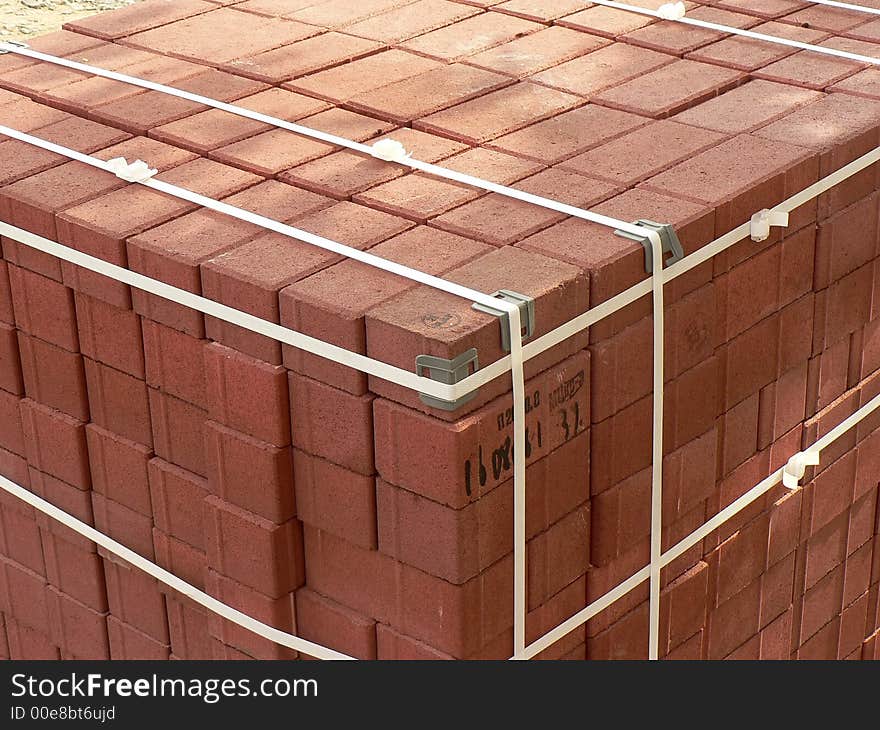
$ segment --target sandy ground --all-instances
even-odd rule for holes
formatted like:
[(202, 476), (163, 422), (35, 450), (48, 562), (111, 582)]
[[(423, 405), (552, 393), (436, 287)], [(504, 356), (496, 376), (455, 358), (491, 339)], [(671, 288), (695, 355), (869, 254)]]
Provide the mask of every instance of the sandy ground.
[(104, 11), (132, 4), (135, 0), (0, 0), (0, 36), (4, 39), (20, 39), (40, 35), (60, 29), (63, 23), (73, 19), (85, 17)]

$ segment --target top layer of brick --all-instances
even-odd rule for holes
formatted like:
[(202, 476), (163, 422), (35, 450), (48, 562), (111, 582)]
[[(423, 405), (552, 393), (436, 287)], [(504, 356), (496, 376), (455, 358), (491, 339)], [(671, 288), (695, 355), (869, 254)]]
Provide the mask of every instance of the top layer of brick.
[[(355, 3), (339, 0), (147, 0), (126, 8), (68, 24), (66, 30), (33, 41), (33, 48), (196, 92), (359, 141), (396, 138), (419, 158), (623, 219), (652, 218), (675, 224), (688, 253), (880, 143), (880, 71), (858, 63), (672, 23), (576, 0), (367, 0)], [(539, 298), (539, 334), (644, 277), (642, 248), (595, 225), (421, 174), (183, 100), (10, 54), (0, 57), (0, 117), (3, 123), (98, 155), (121, 142), (161, 169), (164, 178), (363, 249), (388, 241), (387, 256), (487, 292), (508, 287)], [(0, 144), (3, 219), (198, 293), (408, 368), (420, 352), (449, 356), (476, 345), (485, 364), (500, 356), (496, 321), (453, 298), (389, 281), (389, 277), (234, 221), (100, 180), (89, 182), (84, 167), (9, 141)], [(688, 2), (691, 17), (880, 57), (880, 24), (870, 15), (787, 0)], [(262, 338), (209, 322), (209, 336), (267, 361), (312, 371)], [(206, 332), (202, 316), (154, 304), (149, 316), (198, 337)], [(862, 196), (844, 190), (799, 213), (798, 225), (832, 214)], [(128, 292), (80, 281), (77, 288), (125, 307)], [(328, 375), (333, 384), (363, 393), (362, 380)], [(353, 275), (363, 293), (349, 302)], [(658, 8), (662, 0), (639, 0), (638, 5)]]

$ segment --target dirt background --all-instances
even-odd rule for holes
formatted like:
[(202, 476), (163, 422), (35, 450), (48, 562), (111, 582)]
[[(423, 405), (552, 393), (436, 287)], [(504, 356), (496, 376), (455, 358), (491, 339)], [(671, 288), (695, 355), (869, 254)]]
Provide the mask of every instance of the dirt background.
[(4, 40), (23, 39), (59, 30), (64, 23), (70, 20), (92, 15), (108, 10), (132, 4), (138, 0), (0, 0), (0, 35)]

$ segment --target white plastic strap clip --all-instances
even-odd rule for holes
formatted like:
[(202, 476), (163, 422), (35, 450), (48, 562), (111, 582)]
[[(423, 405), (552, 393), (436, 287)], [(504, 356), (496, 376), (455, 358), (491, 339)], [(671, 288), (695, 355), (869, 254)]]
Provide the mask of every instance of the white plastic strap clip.
[(686, 7), (684, 2), (675, 2), (673, 3), (666, 3), (659, 8), (657, 12), (659, 17), (665, 20), (678, 20), (685, 17), (686, 13)]
[(109, 160), (107, 164), (112, 172), (119, 178), (131, 183), (143, 182), (151, 178), (157, 174), (157, 170), (149, 167), (146, 163), (141, 160), (137, 160), (129, 164), (124, 157), (120, 157)]
[(373, 144), (371, 148), (371, 153), (373, 157), (386, 161), (402, 163), (410, 158), (412, 153), (408, 153), (401, 142), (391, 139), (383, 139)]
[(805, 452), (799, 452), (792, 456), (786, 465), (783, 470), (783, 486), (791, 490), (796, 490), (800, 485), (800, 481), (804, 478), (807, 466), (818, 466), (820, 463), (820, 456), (818, 450), (809, 450)]
[(757, 242), (761, 242), (769, 238), (771, 231), (771, 227), (787, 227), (789, 224), (789, 213), (784, 211), (773, 211), (765, 209), (753, 214), (750, 225), (750, 235), (753, 241)]

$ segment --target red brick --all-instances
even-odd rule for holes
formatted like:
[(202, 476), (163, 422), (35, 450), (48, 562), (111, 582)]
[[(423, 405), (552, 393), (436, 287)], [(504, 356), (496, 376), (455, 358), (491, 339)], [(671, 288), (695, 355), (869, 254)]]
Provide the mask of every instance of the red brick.
[[(427, 58), (397, 49), (385, 50), (287, 82), (283, 87), (299, 91), (303, 91), (311, 96), (337, 103), (345, 102), (357, 95), (365, 96), (372, 91), (407, 79), (437, 68), (442, 68), (442, 64)], [(462, 67), (461, 72), (467, 72), (466, 68)]]
[(25, 392), (29, 398), (55, 409), (79, 420), (89, 420), (89, 406), (82, 357), (19, 331), (18, 338)]
[(593, 98), (600, 104), (654, 118), (666, 118), (741, 84), (747, 78), (740, 72), (691, 61), (677, 61), (673, 63), (602, 92)]
[(187, 0), (171, 3), (160, 0), (131, 7), (123, 7), (86, 18), (69, 21), (65, 24), (65, 29), (110, 41), (215, 9), (213, 4), (199, 0)]
[(405, 635), (383, 624), (376, 624), (375, 628), (377, 649), (377, 658), (409, 661), (415, 661), (422, 660), (426, 661), (451, 660), (455, 658), (411, 637)]
[[(112, 102), (90, 109), (90, 116), (96, 120), (125, 130), (135, 134), (146, 135), (153, 129), (205, 110), (204, 105), (156, 91), (147, 92)], [(264, 84), (227, 73), (211, 70), (197, 75), (175, 81), (174, 87), (223, 102), (233, 102), (239, 98), (252, 95), (266, 88)]]
[(205, 550), (203, 513), (202, 502), (210, 494), (206, 480), (160, 459), (154, 458), (148, 464), (151, 497), (155, 526), (163, 532), (186, 543), (199, 550)]
[[(381, 50), (382, 45), (374, 41), (345, 34), (332, 32), (316, 36), (317, 29), (313, 28), (301, 35), (297, 42), (255, 55), (237, 59), (228, 64), (224, 64), (223, 68), (233, 73), (268, 83), (277, 84), (361, 58)], [(306, 35), (314, 36), (309, 39)]]
[(759, 399), (758, 394), (754, 394), (733, 407), (719, 418), (718, 424), (719, 436), (722, 442), (722, 453), (721, 476), (726, 475), (756, 453), (759, 449), (758, 435), (759, 431)]
[[(649, 466), (609, 488), (593, 494), (593, 524), (590, 560), (597, 566), (609, 566), (634, 548), (645, 544), (650, 533), (650, 505), (651, 475)], [(664, 529), (670, 529), (695, 509), (700, 510), (707, 497), (714, 491), (716, 454), (715, 434), (712, 430), (664, 458), (663, 506), (662, 510)]]
[(37, 574), (45, 575), (45, 567), (40, 530), (32, 509), (25, 507), (24, 503), (15, 504), (16, 498), (4, 493), (3, 504), (0, 504), (0, 553)]
[[(779, 143), (797, 140), (797, 145), (820, 152), (819, 175), (826, 176), (877, 146), (880, 129), (877, 119), (880, 102), (838, 94), (831, 94), (816, 102), (805, 106), (756, 132), (757, 136)], [(875, 172), (869, 168), (833, 188), (818, 198), (820, 220), (873, 192)]]
[[(88, 525), (94, 525), (92, 505), (89, 491), (80, 489), (30, 467), (28, 480), (31, 490), (37, 495)], [(39, 511), (35, 511), (36, 521), (42, 531), (55, 535), (85, 551), (95, 552), (96, 547), (94, 543), (68, 527)]]
[[(57, 240), (55, 214), (121, 186), (123, 182), (108, 173), (77, 162), (68, 162), (5, 187), (0, 192), (0, 211), (4, 221), (52, 240)], [(61, 282), (61, 264), (56, 258), (4, 238), (4, 257), (10, 262)]]
[[(205, 583), (205, 578), (208, 566), (205, 552), (194, 547), (153, 527), (152, 533), (155, 556), (155, 562), (161, 567), (199, 589), (204, 591)], [(167, 595), (170, 591), (163, 586), (161, 590)]]
[(94, 515), (95, 528), (130, 549), (149, 560), (153, 560), (155, 555), (152, 534), (153, 518), (135, 511), (96, 492), (91, 492), (91, 498)]
[(133, 627), (124, 623), (111, 615), (107, 617), (107, 624), (110, 649), (110, 658), (116, 660), (168, 660), (170, 652), (170, 645), (160, 643), (153, 638)]
[[(377, 399), (374, 405), (376, 452), (378, 471), (384, 480), (458, 510), (512, 477), (511, 445), (513, 441), (511, 399), (509, 395), (496, 399), (478, 410), (451, 423), (420, 413), (387, 400)], [(533, 463), (587, 429), (589, 422), (589, 395), (585, 376), (589, 366), (588, 355), (582, 353), (528, 381), (526, 391), (531, 396), (528, 414), (529, 444), (527, 463)], [(433, 480), (424, 480), (425, 464), (432, 464)], [(301, 403), (300, 399), (294, 396), (293, 403)]]
[[(224, 603), (259, 621), (289, 633), (296, 633), (296, 621), (293, 596), (287, 593), (278, 598), (270, 598), (228, 577), (219, 574), (209, 568), (206, 579), (206, 589), (208, 593)], [(209, 634), (224, 643), (258, 659), (268, 660), (296, 658), (298, 652), (258, 636), (249, 630), (212, 613), (208, 613)]]
[(205, 384), (204, 351), (205, 341), (176, 330), (146, 319), (143, 322), (144, 353), (146, 366), (146, 382), (151, 387), (160, 389), (169, 394), (201, 408), (207, 408)]
[(403, 48), (440, 60), (455, 61), (539, 30), (543, 26), (515, 17), (488, 13), (475, 16), (423, 35), (401, 44)]
[[(193, 16), (131, 36), (127, 41), (133, 45), (144, 47), (169, 55), (191, 59), (214, 65), (244, 55), (249, 55), (265, 49), (274, 48), (310, 34), (303, 24), (259, 16), (223, 7), (208, 13)], [(236, 43), (229, 43), (229, 38), (236, 38)]]
[(709, 659), (721, 659), (758, 632), (761, 582), (756, 581), (709, 613), (709, 632), (708, 655)]
[(9, 658), (16, 660), (56, 660), (60, 658), (58, 648), (52, 644), (51, 638), (45, 634), (22, 624), (10, 615), (4, 616), (6, 627), (6, 634), (9, 650)]
[(800, 540), (800, 528), (803, 491), (797, 490), (785, 495), (774, 503), (770, 516), (768, 544), (768, 565), (772, 566), (786, 556), (794, 551)]
[(144, 381), (110, 367), (86, 358), (85, 365), (92, 419), (94, 423), (127, 439), (143, 444), (148, 447), (152, 447), (152, 436), (149, 404), (146, 385)]
[[(342, 200), (346, 199), (369, 188), (402, 176), (407, 172), (405, 167), (388, 164), (381, 160), (349, 150), (341, 150), (286, 171), (279, 176), (280, 180)], [(465, 144), (408, 128), (403, 128), (394, 131), (388, 138), (399, 142), (419, 160), (434, 163), (466, 148)]]
[[(90, 76), (71, 83), (54, 87), (40, 95), (46, 103), (75, 114), (87, 114), (99, 106), (105, 106), (110, 102), (119, 102), (144, 93), (142, 88), (101, 77)], [(142, 59), (134, 63), (128, 63), (119, 68), (128, 75), (160, 83), (172, 84), (197, 75), (204, 71), (203, 67), (189, 62), (128, 50)]]
[(19, 396), (24, 394), (24, 385), (22, 377), (18, 343), (15, 326), (0, 323), (0, 384), (6, 394)]
[(206, 537), (209, 566), (218, 573), (234, 579), (271, 597), (278, 597), (293, 590), (303, 583), (302, 526), (295, 518), (279, 526), (227, 503), (213, 496), (205, 498)]
[[(660, 652), (662, 657), (679, 646), (705, 626), (706, 605), (705, 598), (708, 569), (705, 563), (699, 562), (695, 566), (664, 588), (661, 592), (660, 621)], [(643, 602), (637, 607), (600, 632), (587, 638), (587, 654), (589, 659), (647, 659), (648, 647), (648, 602)]]
[(865, 325), (870, 317), (870, 303), (872, 288), (872, 266), (868, 264), (847, 275), (816, 295), (816, 346), (824, 349)]
[[(461, 204), (480, 197), (481, 193), (477, 189), (420, 173), (412, 173), (382, 184), (355, 196), (355, 200), (372, 207), (406, 217), (420, 223), (426, 223), (430, 219)], [(474, 148), (445, 159), (444, 167), (462, 173), (490, 179), (500, 184), (511, 184), (541, 169), (540, 163), (485, 148)]]
[[(604, 420), (631, 403), (652, 391), (653, 319), (647, 317), (617, 334), (590, 347), (591, 357), (591, 413), (593, 422)], [(716, 338), (715, 288), (707, 285), (669, 305), (665, 314), (665, 373), (667, 381), (673, 379), (712, 355)]]
[(844, 572), (842, 566), (838, 566), (804, 594), (803, 603), (803, 611), (800, 629), (800, 641), (802, 645), (811, 637), (841, 612)]
[(722, 94), (697, 106), (682, 112), (675, 116), (675, 121), (690, 125), (728, 134), (748, 133), (771, 122), (800, 107), (821, 98), (820, 93), (804, 89), (762, 80), (755, 80)]
[(207, 400), (209, 413), (212, 419), (261, 440), (283, 447), (290, 443), (290, 410), (284, 369), (258, 360), (213, 342), (205, 349), (206, 369), (209, 374)]
[[(594, 452), (606, 454), (603, 460), (594, 464), (590, 489), (595, 493), (600, 492), (650, 464), (652, 397), (647, 396), (592, 427), (592, 448)], [(717, 359), (713, 357), (684, 373), (666, 386), (668, 403), (664, 417), (664, 452), (668, 454), (704, 433), (713, 425), (716, 416), (718, 398), (715, 392), (719, 366)], [(690, 408), (687, 404), (701, 402), (702, 407), (698, 409)]]
[[(342, 538), (356, 545), (369, 549), (377, 549), (376, 506), (376, 489), (374, 477), (360, 474), (299, 450), (295, 450), (293, 461), (293, 482), (295, 486), (297, 516), (302, 522)], [(333, 489), (327, 489), (326, 484), (333, 484)]]
[(8, 266), (5, 260), (0, 259), (0, 322), (10, 326), (15, 323), (11, 287), (9, 279)]
[[(281, 323), (295, 330), (356, 352), (364, 353), (366, 349), (365, 314), (373, 307), (416, 285), (410, 280), (362, 263), (348, 260), (334, 265), (282, 290), (280, 297)], [(380, 257), (438, 276), (448, 270), (490, 250), (487, 246), (427, 227), (417, 227), (375, 246), (370, 252)], [(284, 361), (289, 368), (360, 396), (367, 391), (367, 375), (294, 348), (284, 347)]]
[(5, 557), (0, 556), (0, 604), (6, 617), (12, 617), (25, 626), (46, 635), (50, 634), (50, 621), (47, 597), (47, 585), (44, 577)]
[[(202, 267), (202, 284), (205, 295), (209, 298), (274, 323), (279, 321), (278, 292), (286, 286), (306, 277), (338, 260), (337, 255), (316, 246), (275, 233), (269, 233), (205, 263)], [(231, 324), (209, 317), (206, 322), (209, 337), (254, 356), (276, 364), (281, 362), (281, 346), (278, 342)]]
[(92, 484), (92, 490), (146, 516), (152, 516), (147, 469), (147, 463), (152, 453), (146, 446), (126, 439), (94, 424), (89, 424), (86, 429)]
[(748, 258), (739, 261), (736, 250), (730, 250), (728, 256), (716, 260), (718, 315), (721, 342), (725, 342), (742, 333), (762, 320), (810, 291), (812, 287), (815, 238), (813, 229), (807, 228), (785, 238), (777, 245), (755, 254), (753, 249), (748, 249)]
[[(615, 235), (609, 228), (578, 219), (568, 219), (520, 242), (518, 247), (537, 252), (577, 266), (590, 274), (590, 306), (594, 307), (642, 280), (645, 275), (645, 249), (639, 244)], [(714, 212), (704, 205), (636, 189), (622, 194), (596, 206), (595, 212), (625, 220), (644, 218), (668, 223), (675, 226), (686, 255), (715, 239)], [(591, 341), (597, 342), (650, 314), (650, 307), (646, 298), (591, 327)], [(703, 266), (666, 286), (666, 294), (671, 302), (711, 280), (710, 268)], [(590, 239), (594, 244), (587, 248), (577, 242)]]
[(592, 97), (603, 90), (623, 83), (673, 62), (673, 59), (667, 55), (621, 43), (615, 43), (538, 73), (531, 77), (532, 81), (585, 97)]
[(48, 531), (41, 531), (43, 550), (46, 565), (46, 576), (50, 585), (97, 611), (102, 612), (108, 609), (106, 588), (102, 561), (96, 552), (88, 551), (68, 542)]
[[(193, 210), (193, 205), (175, 197), (136, 185), (131, 185), (67, 210), (59, 220), (59, 242), (123, 267), (127, 267), (126, 239)], [(200, 159), (158, 174), (157, 179), (215, 198), (227, 197), (260, 181), (256, 176), (204, 159)], [(131, 308), (131, 299), (129, 286), (116, 282), (109, 283), (105, 277), (79, 268), (65, 262), (62, 267), (66, 284), (77, 290), (123, 308)], [(116, 208), (129, 213), (109, 220), (105, 211)]]
[(297, 634), (302, 638), (364, 660), (377, 659), (377, 628), (376, 622), (308, 588), (302, 587), (295, 593)]
[(178, 658), (192, 660), (213, 660), (212, 643), (208, 628), (208, 618), (204, 609), (181, 597), (181, 600), (168, 598), (168, 620), (170, 632), (170, 642), (174, 656)]
[[(292, 454), (289, 446), (277, 447), (209, 420), (206, 425), (206, 444), (208, 476), (208, 485), (210, 492), (224, 500), (278, 524), (285, 522), (296, 514), (297, 508), (294, 493), (294, 476)], [(341, 484), (334, 482), (335, 486), (332, 492), (336, 493)], [(298, 477), (295, 484), (300, 487)]]
[(518, 78), (523, 78), (590, 52), (610, 44), (608, 40), (556, 26), (550, 27), (515, 39), (472, 56), (466, 60), (467, 63)]
[(764, 207), (771, 207), (814, 181), (817, 172), (815, 159), (804, 149), (779, 142), (769, 144), (767, 140), (747, 135), (740, 135), (642, 183), (648, 189), (699, 201), (716, 207), (716, 235), (721, 235), (751, 218), (754, 213)]
[(432, 69), (352, 96), (346, 103), (352, 109), (403, 125), (437, 111), (475, 98), (513, 83), (511, 77), (460, 64), (453, 64)]
[[(280, 128), (267, 131), (213, 151), (210, 155), (219, 160), (267, 177), (275, 176), (291, 167), (309, 162), (331, 153), (339, 148), (327, 142), (317, 140), (307, 136), (291, 135), (289, 131)], [(391, 130), (394, 126), (345, 110), (330, 110), (302, 120), (303, 125), (329, 133), (362, 141)]]
[[(633, 131), (614, 127), (608, 137), (611, 141), (599, 140), (600, 144), (565, 161), (561, 166), (624, 187), (633, 185), (664, 170), (673, 165), (718, 143), (723, 139), (723, 135), (670, 121), (662, 120), (646, 124), (643, 119), (628, 114), (622, 118), (639, 119), (640, 126)], [(608, 109), (602, 113), (621, 117), (626, 113)], [(514, 138), (528, 132), (528, 128), (510, 137)], [(581, 109), (605, 109), (589, 105)]]
[[(621, 38), (627, 42), (664, 52), (681, 56), (702, 46), (724, 37), (724, 33), (716, 30), (672, 22), (660, 22), (628, 33)], [(691, 9), (687, 17), (695, 20), (738, 28), (747, 28), (758, 23), (758, 18), (704, 6)]]
[(18, 455), (23, 455), (26, 450), (19, 403), (20, 397), (4, 390), (0, 390), (0, 426), (0, 446)]
[(137, 629), (161, 644), (169, 644), (169, 633), (165, 599), (156, 580), (139, 569), (112, 558), (104, 558), (104, 569), (110, 613), (113, 617)]
[(812, 308), (812, 295), (808, 295), (789, 305), (779, 313), (765, 319), (718, 350), (721, 370), (723, 374), (722, 397), (723, 408), (727, 409), (774, 381), (780, 375), (809, 357), (810, 328), (804, 325), (811, 322)]
[(28, 462), (39, 470), (52, 475), (82, 489), (89, 489), (90, 479), (84, 424), (60, 412), (37, 403), (30, 399), (23, 399), (20, 405), (26, 445)]
[(355, 396), (306, 377), (290, 372), (288, 377), (291, 407), (292, 441), (295, 447), (361, 474), (370, 475), (374, 472), (372, 395)]
[(582, 101), (573, 95), (525, 81), (425, 117), (414, 122), (414, 128), (437, 133), (471, 144), (478, 144), (538, 122), (580, 105)]
[[(513, 550), (513, 482), (509, 479), (460, 510), (453, 509), (381, 480), (377, 481), (379, 551), (456, 584), (462, 584)], [(578, 527), (584, 531), (570, 535), (572, 549), (587, 557), (589, 553), (589, 509), (582, 506), (589, 495), (582, 475), (588, 472), (589, 438), (585, 432), (546, 457), (530, 465), (527, 471), (527, 538), (535, 537), (571, 513), (584, 521), (576, 524), (569, 521), (558, 530), (568, 531)], [(576, 566), (580, 559), (574, 557), (565, 562)]]
[(73, 295), (71, 291), (58, 282), (13, 265), (9, 270), (9, 277), (15, 311), (15, 322), (20, 330), (71, 352), (79, 351)]
[(98, 299), (77, 293), (76, 300), (76, 316), (80, 349), (85, 356), (142, 380), (145, 376), (144, 363), (144, 352), (140, 320), (136, 314), (130, 310), (117, 308)]
[[(447, 212), (431, 221), (433, 225), (448, 231), (480, 240), (496, 246), (510, 245), (564, 219), (564, 215), (536, 205), (493, 193), (478, 199)], [(552, 168), (520, 181), (517, 187), (527, 193), (539, 195), (571, 205), (586, 208), (613, 196), (619, 190), (609, 184), (586, 178), (574, 172)]]
[(527, 19), (544, 22), (558, 19), (569, 15), (590, 5), (586, 0), (551, 0), (547, 2), (538, 2), (534, 0), (508, 0), (499, 4), (489, 3), (494, 5), (496, 10)]
[(47, 598), (53, 642), (62, 649), (82, 659), (109, 659), (109, 642), (107, 634), (106, 613), (97, 611), (50, 586), (47, 590)]
[[(228, 250), (261, 234), (264, 230), (258, 226), (212, 211), (201, 210), (176, 219), (130, 239), (127, 243), (128, 266), (138, 272), (196, 294), (202, 294), (199, 264), (223, 251)], [(267, 181), (225, 199), (226, 203), (286, 222), (323, 208), (329, 203), (327, 199), (276, 181)], [(197, 337), (204, 337), (204, 321), (201, 313), (135, 289), (132, 294), (135, 310), (146, 317)]]
[(397, 630), (452, 655), (463, 657), (473, 653), (512, 624), (512, 561), (504, 559), (462, 586), (455, 586), (391, 559), (376, 551), (362, 550), (340, 539), (306, 526), (304, 531), (309, 587)]
[[(503, 357), (499, 327), (503, 325), (498, 317), (477, 312), (465, 300), (421, 285), (373, 310), (367, 316), (367, 354), (381, 357), (385, 362), (409, 370), (418, 354), (428, 354), (453, 359), (472, 347), (477, 349), (481, 367)], [(445, 274), (448, 280), (486, 292), (502, 287), (512, 289), (535, 299), (537, 316), (534, 337), (538, 337), (587, 309), (588, 283), (582, 272), (573, 267), (537, 254), (509, 247), (492, 252)], [(564, 346), (552, 349), (529, 361), (526, 368), (526, 377), (540, 372), (577, 349), (585, 338), (582, 334), (570, 339)], [(426, 408), (414, 393), (373, 378), (370, 387), (375, 392), (421, 409)], [(484, 386), (467, 407), (471, 410), (506, 390), (506, 383), (498, 382)], [(456, 414), (433, 411), (442, 417), (455, 418)], [(444, 328), (453, 325), (454, 340)]]
[(873, 556), (873, 546), (872, 542), (866, 542), (863, 546), (857, 549), (847, 558), (844, 569), (844, 582), (843, 605), (847, 606), (854, 602), (861, 594), (869, 591), (871, 576), (871, 560)]
[(206, 473), (204, 449), (204, 431), (207, 413), (195, 406), (151, 387), (148, 393), (153, 434), (155, 455), (204, 477)]
[[(162, 126), (151, 131), (152, 137), (204, 154), (212, 150), (229, 145), (271, 129), (267, 124), (217, 109), (211, 109)], [(328, 108), (328, 103), (281, 89), (271, 88), (236, 101), (236, 106), (292, 122)]]
[[(713, 63), (717, 63), (728, 67), (745, 71), (754, 71), (797, 52), (793, 48), (763, 41), (739, 36), (732, 36), (700, 48), (688, 54), (688, 58)], [(786, 23), (771, 21), (751, 28), (754, 32), (806, 43), (815, 43), (827, 37), (828, 33), (807, 27), (800, 27)]]
[(869, 542), (873, 535), (876, 504), (876, 489), (856, 501), (850, 511), (850, 521), (847, 545), (847, 555), (852, 554), (859, 548)]
[(344, 3), (308, 3), (306, 7), (298, 7), (295, 12), (289, 12), (289, 16), (296, 20), (313, 25), (330, 28), (341, 28), (407, 4), (406, 0), (366, 0), (355, 5)]
[(345, 33), (387, 43), (396, 43), (434, 30), (478, 13), (477, 9), (443, 0), (420, 0), (413, 3), (400, 3), (401, 6), (364, 19), (345, 27)]

